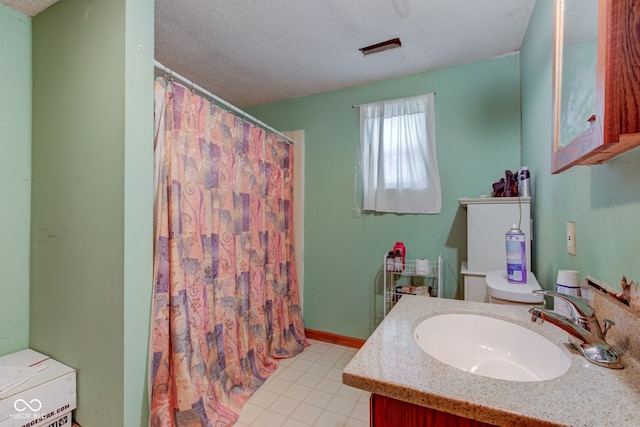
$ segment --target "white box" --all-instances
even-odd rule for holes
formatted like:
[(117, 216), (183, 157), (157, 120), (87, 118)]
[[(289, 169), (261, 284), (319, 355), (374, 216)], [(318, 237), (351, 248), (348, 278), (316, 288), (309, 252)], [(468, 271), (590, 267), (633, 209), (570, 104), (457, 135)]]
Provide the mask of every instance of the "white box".
[(65, 427), (71, 424), (71, 411), (76, 408), (76, 370), (31, 349), (27, 349), (1, 357), (0, 358), (0, 365), (5, 364), (28, 367), (33, 366), (47, 366), (44, 370), (26, 382), (14, 388), (0, 394), (0, 427)]
[[(41, 427), (72, 427), (72, 412), (70, 411), (60, 415), (60, 416), (54, 419), (48, 418)], [(30, 425), (30, 424), (25, 423), (25, 426)], [(33, 425), (39, 425), (38, 423)]]

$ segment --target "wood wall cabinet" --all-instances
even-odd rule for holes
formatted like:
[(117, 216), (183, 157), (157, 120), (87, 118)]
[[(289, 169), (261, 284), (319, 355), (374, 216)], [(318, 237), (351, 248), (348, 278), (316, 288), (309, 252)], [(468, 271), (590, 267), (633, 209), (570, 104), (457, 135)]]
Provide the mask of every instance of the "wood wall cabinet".
[(603, 163), (640, 145), (640, 0), (598, 0), (598, 13), (596, 105), (593, 117), (589, 118), (590, 124), (587, 130), (564, 146), (559, 145), (561, 84), (563, 27), (562, 23), (565, 0), (556, 0), (556, 21), (554, 39), (554, 135), (552, 161), (552, 173), (558, 173), (576, 165), (590, 165)]

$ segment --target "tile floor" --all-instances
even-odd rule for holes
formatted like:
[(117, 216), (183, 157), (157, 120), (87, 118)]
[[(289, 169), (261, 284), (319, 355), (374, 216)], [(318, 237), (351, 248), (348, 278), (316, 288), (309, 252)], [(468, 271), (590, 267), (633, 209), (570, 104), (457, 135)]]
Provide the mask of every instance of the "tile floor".
[(358, 350), (348, 347), (309, 339), (311, 345), (295, 358), (282, 360), (278, 369), (248, 401), (243, 408), (234, 427), (304, 427), (308, 426), (321, 427), (369, 427), (369, 399), (370, 393), (342, 384), (342, 370)]

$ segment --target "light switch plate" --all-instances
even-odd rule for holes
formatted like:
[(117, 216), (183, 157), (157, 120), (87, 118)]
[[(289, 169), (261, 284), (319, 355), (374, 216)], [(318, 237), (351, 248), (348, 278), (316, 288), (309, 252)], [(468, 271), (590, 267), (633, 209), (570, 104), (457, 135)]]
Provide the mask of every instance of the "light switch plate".
[(572, 221), (568, 221), (567, 224), (566, 240), (567, 244), (567, 252), (571, 255), (576, 255), (576, 251), (575, 230), (575, 223)]

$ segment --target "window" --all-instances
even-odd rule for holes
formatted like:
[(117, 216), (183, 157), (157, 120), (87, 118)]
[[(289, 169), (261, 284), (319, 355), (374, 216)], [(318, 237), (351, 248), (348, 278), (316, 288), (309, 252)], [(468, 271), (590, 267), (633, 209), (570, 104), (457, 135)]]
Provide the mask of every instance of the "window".
[(410, 98), (366, 104), (360, 106), (360, 168), (362, 199), (361, 210), (367, 212), (422, 213), (432, 214), (441, 212), (441, 193), (436, 151), (435, 130), (434, 93)]

